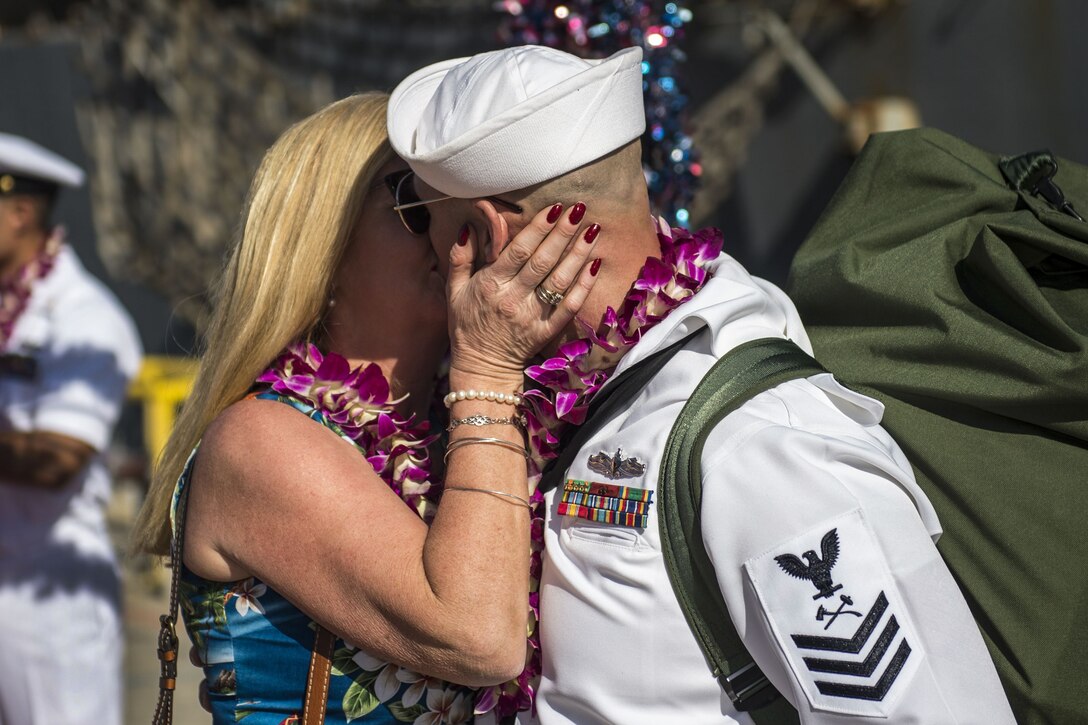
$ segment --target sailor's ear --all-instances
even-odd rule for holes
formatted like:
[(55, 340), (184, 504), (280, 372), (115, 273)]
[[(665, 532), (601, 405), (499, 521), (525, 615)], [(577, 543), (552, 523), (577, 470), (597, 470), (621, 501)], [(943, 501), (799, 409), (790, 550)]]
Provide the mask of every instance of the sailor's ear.
[(486, 264), (494, 263), (500, 253), (510, 241), (510, 230), (507, 222), (494, 203), (486, 199), (478, 199), (473, 204), (474, 208), (481, 213), (485, 221), (485, 229), (487, 233), (487, 237), (480, 246), (481, 261)]

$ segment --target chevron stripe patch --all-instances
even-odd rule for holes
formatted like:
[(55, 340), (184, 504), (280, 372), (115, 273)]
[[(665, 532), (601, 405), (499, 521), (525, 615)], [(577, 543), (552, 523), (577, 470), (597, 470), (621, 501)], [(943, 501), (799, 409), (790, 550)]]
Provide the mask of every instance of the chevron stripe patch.
[(919, 666), (924, 655), (873, 534), (859, 509), (781, 543), (765, 554), (746, 561), (745, 567), (792, 673), (816, 710), (874, 717), (887, 717)]

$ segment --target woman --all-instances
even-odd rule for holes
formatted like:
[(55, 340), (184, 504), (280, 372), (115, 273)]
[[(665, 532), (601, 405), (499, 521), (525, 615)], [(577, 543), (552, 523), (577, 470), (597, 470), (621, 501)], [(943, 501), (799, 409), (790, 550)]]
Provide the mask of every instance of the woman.
[[(473, 687), (496, 684), (518, 675), (525, 660), (529, 539), (525, 442), (514, 404), (526, 361), (570, 320), (592, 286), (591, 244), (569, 244), (578, 226), (545, 209), (488, 269), (472, 274), (475, 243), (466, 227), (450, 255), (449, 306), (429, 239), (408, 232), (396, 217), (388, 185), (405, 165), (392, 154), (385, 139), (386, 95), (364, 93), (333, 104), (288, 130), (267, 153), (252, 183), (244, 227), (225, 270), (196, 385), (165, 451), (137, 525), (136, 546), (162, 555), (170, 551), (172, 498), (178, 506), (177, 524), (184, 533), (181, 605), (188, 630), (204, 663), (215, 722), (282, 723), (300, 714), (316, 623), (337, 635), (327, 698), (328, 722), (465, 722), (473, 714)], [(426, 420), (438, 366), (448, 346), (447, 325), (453, 342), (449, 380), (452, 391), (481, 391), (453, 397), (444, 496), (435, 514), (436, 487), (431, 487)], [(569, 293), (557, 308), (543, 304), (533, 293), (538, 284)]]

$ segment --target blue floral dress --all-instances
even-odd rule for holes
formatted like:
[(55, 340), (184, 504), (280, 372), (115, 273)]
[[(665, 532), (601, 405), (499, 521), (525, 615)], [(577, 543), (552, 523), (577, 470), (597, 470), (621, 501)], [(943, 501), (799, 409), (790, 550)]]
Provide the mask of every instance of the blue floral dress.
[[(203, 579), (183, 566), (179, 586), (179, 600), (184, 624), (205, 665), (204, 669), (215, 725), (244, 721), (248, 725), (288, 725), (299, 722), (315, 632), (313, 620), (256, 577), (227, 583)], [(455, 725), (472, 722), (475, 690), (423, 676), (370, 655), (341, 639), (336, 642), (325, 723), (336, 725), (352, 722), (371, 724), (410, 723), (417, 725)], [(356, 445), (319, 411), (301, 402), (264, 392), (257, 398), (281, 400), (342, 435), (350, 444)], [(175, 528), (177, 503), (190, 477), (197, 450), (193, 451), (175, 489), (170, 515)]]

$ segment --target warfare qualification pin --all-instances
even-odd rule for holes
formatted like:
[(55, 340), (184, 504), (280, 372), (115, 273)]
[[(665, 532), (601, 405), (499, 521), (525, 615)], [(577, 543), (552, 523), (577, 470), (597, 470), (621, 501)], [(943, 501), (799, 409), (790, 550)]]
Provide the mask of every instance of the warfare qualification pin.
[(591, 455), (588, 461), (588, 467), (593, 471), (602, 475), (611, 480), (637, 477), (645, 473), (645, 465), (635, 457), (625, 458), (622, 454), (622, 449), (617, 449), (616, 453), (611, 456), (604, 452)]

